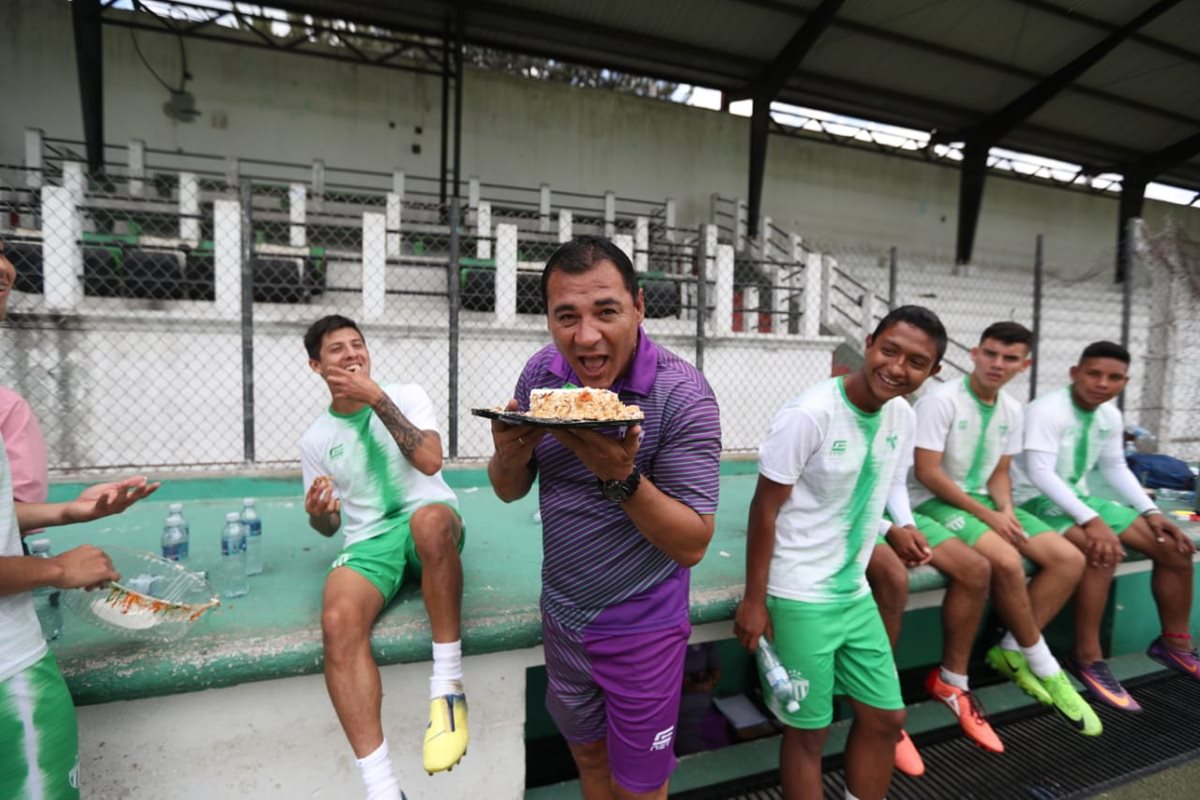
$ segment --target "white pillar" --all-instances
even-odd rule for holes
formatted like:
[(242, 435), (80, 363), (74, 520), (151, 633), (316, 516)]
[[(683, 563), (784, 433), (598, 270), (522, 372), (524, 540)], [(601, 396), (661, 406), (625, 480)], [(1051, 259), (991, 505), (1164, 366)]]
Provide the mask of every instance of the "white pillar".
[(86, 181), (84, 171), (84, 166), (81, 162), (71, 161), (63, 161), (63, 186), (69, 190), (73, 199), (77, 203), (83, 200), (86, 187)]
[(398, 196), (402, 202), (405, 192), (405, 184), (406, 176), (404, 171), (397, 169), (393, 170), (393, 185), (392, 192)]
[(304, 247), (306, 243), (306, 187), (301, 183), (291, 183), (289, 187), (289, 244), (293, 247)]
[(758, 242), (760, 260), (765, 261), (769, 259), (771, 251), (769, 246), (771, 225), (771, 218), (767, 216), (762, 216)]
[(759, 288), (752, 286), (748, 286), (743, 289), (742, 314), (742, 328), (743, 332), (757, 332), (758, 328)]
[(541, 183), (539, 189), (539, 232), (546, 233), (550, 231), (551, 197), (551, 189), (549, 184)]
[[(733, 310), (734, 251), (730, 245), (716, 245), (715, 276), (710, 271), (710, 277), (715, 278), (715, 297), (713, 326), (716, 337), (732, 333)], [(706, 226), (711, 230), (715, 230), (715, 226)]]
[(611, 238), (615, 232), (615, 194), (611, 191), (606, 191), (604, 197), (604, 228), (605, 236)]
[(386, 223), (384, 213), (363, 213), (362, 256), (362, 303), (364, 320), (373, 321), (380, 319), (384, 315), (386, 296), (385, 269), (386, 261)]
[(128, 191), (130, 196), (140, 198), (144, 196), (145, 184), (145, 142), (138, 139), (130, 139), (128, 146)]
[(468, 182), (468, 209), (476, 209), (479, 205), (481, 193), (480, 190), (480, 179), (476, 176), (470, 176)]
[(676, 241), (675, 229), (676, 227), (676, 201), (672, 198), (667, 198), (665, 202), (664, 215), (664, 222), (666, 229), (666, 240), (672, 244)]
[(561, 208), (558, 214), (558, 239), (559, 243), (564, 243), (570, 241), (573, 237), (573, 229), (572, 212)]
[(195, 173), (181, 171), (179, 175), (178, 198), (180, 222), (180, 238), (187, 241), (197, 241), (201, 238), (200, 201), (200, 192), (198, 178)]
[(213, 207), (214, 221), (214, 256), (215, 302), (217, 314), (224, 319), (236, 319), (240, 317), (242, 285), (241, 266), (241, 210), (239, 200), (216, 200)]
[[(402, 193), (393, 191), (387, 194), (386, 201), (387, 245), (387, 259), (398, 259), (401, 254), (402, 197)], [(399, 187), (403, 190), (404, 174), (399, 172)]]
[(33, 128), (26, 128), (24, 132), (25, 162), (26, 171), (25, 178), (25, 185), (29, 188), (40, 188), (43, 184), (44, 178), (43, 171), (43, 133), (41, 129)]
[(495, 322), (500, 325), (510, 325), (516, 321), (517, 305), (517, 227), (511, 224), (496, 225), (495, 282), (494, 286), (495, 302)]
[(476, 219), (476, 257), (480, 259), (488, 259), (492, 257), (492, 244), (491, 237), (492, 233), (491, 206), (489, 201), (481, 201), (477, 210)]
[(613, 242), (619, 250), (625, 253), (628, 258), (632, 261), (634, 257), (634, 241), (633, 237), (627, 234), (619, 234), (612, 237)]
[(646, 217), (640, 216), (635, 219), (634, 254), (633, 258), (635, 269), (640, 272), (648, 271), (649, 227), (649, 222)]
[(41, 202), (44, 291), (45, 302), (48, 309), (56, 311), (73, 311), (83, 299), (83, 285), (82, 281), (83, 257), (81, 244), (82, 222), (77, 211), (75, 198), (70, 189), (63, 187), (46, 186), (41, 189)]
[(828, 326), (831, 300), (829, 277), (832, 271), (825, 269), (824, 260), (819, 253), (807, 253), (804, 272), (803, 319), (801, 330), (805, 337), (815, 337), (819, 335), (822, 323)]
[(721, 195), (718, 193), (712, 193), (710, 196), (710, 223), (716, 225), (720, 225), (720, 215)]

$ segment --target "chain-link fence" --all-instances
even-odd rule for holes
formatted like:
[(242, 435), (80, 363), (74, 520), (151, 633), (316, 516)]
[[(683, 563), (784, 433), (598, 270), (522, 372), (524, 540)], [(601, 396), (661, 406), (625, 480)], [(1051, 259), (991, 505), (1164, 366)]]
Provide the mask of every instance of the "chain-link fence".
[[(440, 202), (439, 181), (411, 176), (263, 162), (218, 163), (211, 157), (193, 157), (197, 170), (117, 168), (90, 178), (64, 148), (34, 168), (0, 168), (0, 235), (19, 274), (7, 321), (0, 329), (0, 382), (24, 395), (44, 422), (54, 470), (295, 466), (299, 437), (328, 403), (327, 388), (309, 367), (301, 336), (315, 318), (336, 312), (358, 320), (368, 339), (377, 381), (419, 383), (438, 408), (447, 455), (463, 461), (487, 458), (492, 450), (488, 426), (468, 411), (508, 400), (524, 362), (549, 341), (539, 273), (558, 244), (580, 233), (608, 235), (633, 259), (646, 300), (646, 332), (705, 372), (722, 407), (724, 451), (752, 453), (777, 407), (830, 371), (832, 350), (842, 343), (857, 347), (891, 305), (927, 304), (943, 318), (952, 337), (943, 380), (970, 370), (970, 350), (988, 322), (1012, 318), (1039, 330), (1037, 390), (1060, 384), (1087, 341), (1121, 338), (1123, 309), (1135, 358), (1134, 383), (1125, 398), (1132, 422), (1141, 414), (1147, 330), (1152, 328), (1143, 267), (1136, 267), (1128, 295), (1105, 274), (1085, 275), (1032, 253), (1028, 264), (954, 268), (950, 259), (881, 247), (820, 245), (762, 220), (756, 236), (747, 234), (743, 204), (714, 197), (712, 219), (702, 226), (678, 225), (672, 203), (487, 184), (470, 178), (462, 201)], [(1033, 374), (1013, 383), (1017, 397), (1033, 392)], [(1171, 342), (1153, 351), (1181, 354)]]

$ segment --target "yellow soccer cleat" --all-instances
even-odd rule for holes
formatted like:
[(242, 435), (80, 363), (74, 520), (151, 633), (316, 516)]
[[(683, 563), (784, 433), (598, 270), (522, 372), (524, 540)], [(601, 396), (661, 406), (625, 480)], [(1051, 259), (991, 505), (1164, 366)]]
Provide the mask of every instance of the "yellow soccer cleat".
[(450, 769), (461, 761), (466, 752), (469, 738), (467, 714), (467, 706), (464, 694), (449, 694), (432, 699), (430, 707), (430, 716), (423, 742), (423, 764), (426, 771), (431, 775), (436, 772)]

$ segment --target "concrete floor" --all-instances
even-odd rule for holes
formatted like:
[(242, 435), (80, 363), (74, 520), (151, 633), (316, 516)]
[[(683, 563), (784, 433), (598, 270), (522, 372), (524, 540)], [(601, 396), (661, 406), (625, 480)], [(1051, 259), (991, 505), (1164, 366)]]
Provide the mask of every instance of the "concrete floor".
[(1200, 795), (1200, 757), (1184, 764), (1096, 796), (1100, 800), (1181, 800), (1195, 798)]

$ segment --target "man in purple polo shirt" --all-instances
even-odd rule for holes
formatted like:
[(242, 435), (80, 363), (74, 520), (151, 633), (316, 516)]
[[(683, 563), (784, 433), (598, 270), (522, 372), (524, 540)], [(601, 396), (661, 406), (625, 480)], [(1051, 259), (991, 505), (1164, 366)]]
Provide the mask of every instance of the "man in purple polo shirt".
[(542, 609), (548, 688), (546, 706), (567, 740), (578, 767), (584, 800), (667, 797), (667, 783), (675, 762), (672, 748), (689, 626), (688, 607), (689, 568), (701, 559), (712, 536), (718, 497), (720, 430), (717, 402), (706, 380), (693, 366), (653, 342), (640, 327), (646, 306), (630, 259), (607, 238), (582, 236), (561, 246), (548, 260), (541, 279), (552, 343), (528, 359), (508, 410), (528, 410), (530, 390), (570, 385), (609, 389), (644, 412), (645, 422), (618, 433), (573, 429), (547, 429), (492, 423), (495, 452), (487, 469), (496, 495), (506, 502), (525, 496), (538, 478), (544, 542)]

